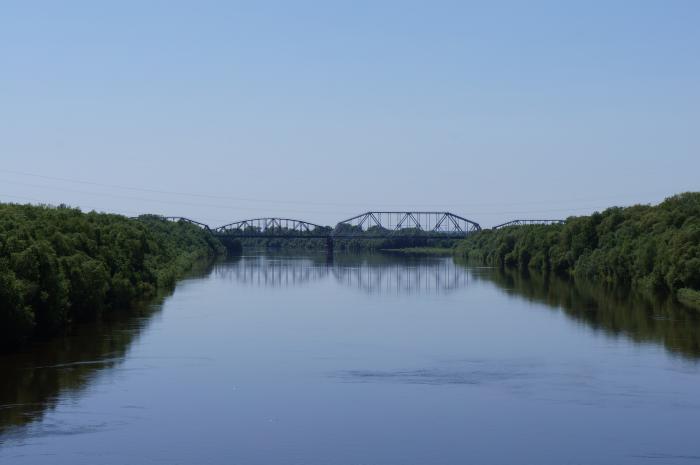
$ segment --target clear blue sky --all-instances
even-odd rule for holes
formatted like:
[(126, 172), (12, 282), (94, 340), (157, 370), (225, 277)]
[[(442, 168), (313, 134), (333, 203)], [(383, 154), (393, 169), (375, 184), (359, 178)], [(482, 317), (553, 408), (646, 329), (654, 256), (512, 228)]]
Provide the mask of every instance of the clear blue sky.
[(282, 215), (328, 224), (368, 209), (444, 209), (470, 217), (486, 226), (515, 217), (561, 217), (588, 213), (612, 204), (655, 203), (676, 192), (700, 189), (700, 1), (471, 2), (409, 1), (278, 2), (188, 1), (21, 1), (3, 1), (0, 26), (0, 201), (61, 203), (128, 214), (147, 212), (187, 216), (216, 225), (253, 216)]

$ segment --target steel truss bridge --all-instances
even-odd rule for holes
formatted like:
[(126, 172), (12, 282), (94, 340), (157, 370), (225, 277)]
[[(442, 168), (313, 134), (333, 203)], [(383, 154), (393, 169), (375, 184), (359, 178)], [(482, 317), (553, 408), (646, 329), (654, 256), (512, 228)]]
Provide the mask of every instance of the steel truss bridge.
[(242, 238), (303, 238), (348, 239), (360, 238), (377, 239), (397, 237), (435, 239), (453, 238), (458, 239), (481, 230), (480, 224), (449, 212), (412, 211), (370, 211), (339, 222), (334, 228), (296, 219), (273, 217), (254, 218), (238, 221), (214, 228), (202, 223), (183, 217), (164, 217), (169, 221), (182, 221), (190, 223), (207, 230), (218, 236)]
[(431, 212), (423, 211), (413, 212), (391, 211), (367, 212), (339, 222), (334, 231), (335, 236), (341, 235), (353, 237), (360, 236), (377, 236), (384, 237), (399, 236), (434, 237), (438, 238), (451, 237), (462, 237), (481, 230), (480, 224), (449, 212)]
[(332, 228), (300, 220), (284, 218), (254, 218), (235, 222), (215, 228), (213, 232), (220, 235), (232, 235), (240, 237), (256, 237), (273, 235), (277, 237), (326, 237), (332, 232)]
[[(325, 226), (297, 219), (274, 217), (265, 217), (242, 220), (213, 228), (203, 223), (182, 217), (163, 217), (164, 220), (191, 223), (220, 237), (237, 238), (314, 238), (331, 240), (336, 239), (387, 239), (391, 238), (456, 239), (463, 238), (482, 229), (479, 224), (471, 220), (449, 212), (421, 211), (369, 211), (339, 222), (335, 227)], [(515, 226), (551, 224), (562, 224), (565, 220), (551, 219), (517, 219), (495, 226), (492, 230)]]

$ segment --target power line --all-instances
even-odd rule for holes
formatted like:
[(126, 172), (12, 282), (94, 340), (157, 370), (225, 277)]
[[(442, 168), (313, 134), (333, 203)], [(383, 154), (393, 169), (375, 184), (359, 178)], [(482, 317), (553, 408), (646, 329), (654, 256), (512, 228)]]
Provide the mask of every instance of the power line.
[[(111, 211), (109, 212), (99, 207), (86, 205), (76, 206), (68, 206), (72, 208), (89, 209), (97, 212), (117, 214), (126, 215), (136, 215), (143, 214), (143, 212), (132, 211), (126, 210), (122, 210), (118, 212)], [(58, 206), (58, 205), (52, 202), (47, 202), (43, 200), (29, 197), (13, 195), (9, 194), (0, 194), (0, 198), (11, 198), (33, 202), (43, 205)]]
[(0, 172), (17, 175), (33, 177), (50, 180), (89, 185), (118, 189), (171, 195), (175, 195), (207, 198), (251, 202), (269, 203), (292, 204), (311, 204), (337, 206), (339, 205), (350, 206), (355, 206), (360, 204), (352, 203), (322, 202), (314, 201), (279, 200), (271, 199), (261, 199), (207, 194), (156, 189), (111, 184), (57, 177), (4, 169), (0, 169)]
[[(260, 212), (261, 207), (245, 207), (214, 204), (198, 203), (157, 199), (100, 192), (80, 190), (62, 187), (41, 185), (28, 183), (21, 183), (12, 181), (0, 180), (0, 182), (30, 187), (36, 187), (42, 189), (52, 189), (61, 191), (77, 193), (94, 196), (95, 195), (121, 199), (136, 200), (142, 202), (151, 202), (178, 206), (199, 207), (214, 208), (234, 211), (238, 211), (242, 210)], [(490, 215), (513, 214), (522, 214), (556, 212), (565, 212), (595, 210), (607, 208), (608, 207), (596, 205), (583, 207), (569, 208), (543, 209), (515, 210), (506, 211), (500, 210), (472, 211), (465, 213), (468, 215)], [(310, 211), (308, 210), (290, 210), (286, 209), (285, 212), (306, 213), (330, 213), (340, 215), (350, 215), (357, 212), (346, 211), (330, 210), (321, 211), (317, 210)]]
[[(226, 205), (202, 203), (196, 203), (184, 201), (174, 200), (156, 199), (144, 197), (110, 193), (82, 190), (56, 186), (51, 186), (18, 182), (14, 181), (0, 180), (0, 182), (7, 184), (11, 184), (42, 189), (48, 189), (83, 194), (93, 196), (99, 196), (140, 201), (141, 202), (150, 202), (173, 205), (195, 207), (201, 207), (222, 209), (234, 211), (240, 210), (255, 211), (260, 211), (261, 207), (247, 207)], [(327, 213), (350, 214), (355, 212), (345, 211), (330, 210), (323, 211), (315, 210), (310, 213)], [(309, 213), (309, 210), (285, 210), (287, 211)]]
[[(242, 202), (303, 205), (341, 206), (347, 207), (354, 206), (364, 208), (368, 207), (366, 203), (359, 203), (337, 202), (266, 199), (197, 193), (128, 186), (73, 179), (5, 169), (0, 169), (0, 172), (16, 175), (32, 177), (49, 180), (125, 190), (171, 195), (228, 200)], [(593, 201), (601, 201), (613, 199), (617, 200), (625, 198), (629, 199), (640, 198), (640, 194), (636, 196), (629, 195), (617, 196), (578, 198), (566, 200), (543, 200), (516, 202), (460, 203), (410, 203), (394, 204), (385, 204), (385, 206), (409, 206), (409, 208), (426, 207), (487, 207), (502, 206), (563, 204)], [(644, 195), (645, 197), (667, 195), (667, 193), (654, 192)], [(193, 204), (190, 206), (206, 206), (216, 208), (222, 207), (203, 204)], [(145, 200), (142, 198), (132, 198), (136, 200)], [(157, 200), (145, 199), (151, 201)]]

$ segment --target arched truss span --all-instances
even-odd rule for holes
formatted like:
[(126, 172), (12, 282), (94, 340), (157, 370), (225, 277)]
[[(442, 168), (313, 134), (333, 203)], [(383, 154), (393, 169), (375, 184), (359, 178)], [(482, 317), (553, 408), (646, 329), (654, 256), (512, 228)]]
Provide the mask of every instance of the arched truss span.
[(310, 233), (319, 229), (327, 229), (320, 225), (296, 219), (271, 217), (257, 218), (238, 221), (215, 228), (213, 231), (220, 234), (247, 234), (254, 233), (258, 234), (265, 233), (281, 232), (302, 233)]
[(355, 233), (359, 235), (369, 232), (374, 232), (384, 235), (400, 234), (407, 231), (413, 231), (420, 235), (429, 235), (462, 236), (482, 230), (479, 224), (466, 218), (447, 212), (418, 211), (414, 212), (406, 211), (373, 211), (364, 213), (340, 222), (335, 229), (336, 233), (349, 234)]
[(535, 225), (562, 224), (566, 221), (565, 220), (555, 219), (516, 219), (493, 227), (494, 230), (508, 227), (512, 226)]
[(209, 226), (203, 223), (183, 217), (163, 217), (166, 221), (177, 222), (184, 222), (192, 224), (206, 230), (210, 231), (210, 230)]

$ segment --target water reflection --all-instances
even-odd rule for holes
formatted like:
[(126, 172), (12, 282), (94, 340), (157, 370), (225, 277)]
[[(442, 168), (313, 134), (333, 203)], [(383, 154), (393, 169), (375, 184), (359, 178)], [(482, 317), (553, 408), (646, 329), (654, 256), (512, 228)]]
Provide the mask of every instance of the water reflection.
[(622, 336), (635, 342), (661, 344), (672, 353), (691, 358), (700, 358), (700, 315), (677, 304), (668, 298), (652, 298), (621, 287), (609, 288), (590, 283), (567, 280), (554, 276), (495, 268), (470, 267), (465, 263), (454, 263), (452, 258), (438, 257), (424, 257), (373, 254), (369, 255), (337, 255), (330, 262), (326, 255), (298, 257), (290, 256), (259, 256), (243, 257), (233, 266), (229, 263), (218, 265), (214, 271), (219, 278), (228, 279), (247, 286), (278, 288), (297, 287), (329, 279), (343, 286), (354, 288), (370, 294), (444, 294), (468, 287), (470, 282), (481, 281), (491, 282), (507, 293), (561, 310), (570, 318), (613, 337)]
[(332, 268), (318, 258), (285, 258), (262, 256), (255, 256), (251, 257), (242, 257), (233, 264), (229, 263), (223, 263), (214, 267), (215, 278), (231, 280), (246, 286), (261, 287), (299, 287), (317, 281), (326, 279), (330, 274)]
[[(383, 391), (388, 383), (392, 390), (418, 385), (427, 396), (414, 405), (432, 405), (437, 397), (422, 388), (450, 388), (442, 394), (458, 396), (445, 405), (445, 413), (469, 401), (472, 388), (499, 389), (552, 403), (645, 408), (653, 401), (665, 408), (697, 408), (693, 398), (646, 385), (658, 377), (643, 375), (643, 390), (629, 388), (628, 359), (618, 359), (611, 364), (618, 379), (576, 363), (577, 351), (544, 363), (536, 347), (542, 325), (556, 319), (540, 309), (539, 319), (521, 311), (528, 305), (511, 305), (504, 293), (519, 301), (526, 299), (564, 313), (568, 318), (608, 336), (638, 343), (654, 344), (692, 361), (700, 358), (700, 316), (664, 300), (654, 300), (619, 289), (611, 290), (548, 276), (488, 268), (472, 268), (444, 257), (412, 257), (377, 255), (295, 256), (250, 256), (215, 265), (195, 287), (199, 293), (179, 296), (178, 305), (163, 313), (161, 322), (170, 322), (170, 331), (145, 331), (161, 307), (158, 302), (121, 319), (83, 326), (68, 337), (37, 344), (19, 354), (0, 356), (0, 449), (18, 437), (54, 436), (94, 431), (101, 427), (99, 423), (85, 425), (61, 411), (66, 401), (80, 399), (111, 372), (128, 373), (127, 379), (148, 377), (159, 393), (174, 391), (172, 404), (163, 402), (159, 411), (142, 413), (153, 421), (176, 409), (183, 396), (198, 395), (212, 403), (201, 410), (200, 425), (212, 419), (203, 414), (231, 406), (222, 418), (245, 417), (247, 405), (279, 398), (278, 411), (297, 407), (278, 395), (255, 397), (255, 388), (233, 392), (228, 387), (262, 375), (270, 377), (270, 390), (284, 382), (288, 363), (296, 391), (297, 374), (322, 373), (325, 379), (311, 399), (344, 399), (346, 394)], [(165, 382), (151, 369), (134, 374), (119, 365), (143, 357), (145, 353), (128, 354), (140, 337), (168, 355), (186, 337), (185, 356), (213, 356), (210, 366), (199, 362), (167, 372), (179, 383)], [(321, 283), (359, 290), (331, 304), (335, 312), (326, 311), (327, 300), (316, 299), (321, 308), (302, 309)], [(582, 337), (581, 353), (596, 348), (593, 339), (568, 323), (553, 328), (543, 354), (557, 351), (557, 337)], [(429, 296), (401, 301), (379, 299), (383, 312), (366, 305), (365, 295), (408, 294)], [(435, 312), (433, 294), (451, 294), (441, 300), (455, 312)], [(120, 383), (112, 383), (102, 400), (106, 404), (119, 397)], [(387, 400), (363, 412), (377, 412), (399, 397), (387, 390)], [(269, 293), (267, 289), (289, 289), (307, 286), (308, 292)], [(202, 391), (189, 391), (184, 382), (196, 378)], [(237, 434), (245, 434), (253, 423), (243, 422)], [(286, 302), (295, 312), (275, 311)], [(329, 372), (342, 388), (326, 382)], [(121, 417), (112, 413), (101, 418), (120, 421)], [(478, 305), (462, 305), (471, 298)], [(327, 402), (339, 408), (343, 401)], [(243, 288), (262, 288), (245, 293)], [(329, 299), (342, 294), (329, 292)], [(394, 324), (399, 314), (403, 324)], [(502, 331), (510, 331), (507, 342)], [(397, 412), (410, 411), (401, 405)], [(430, 357), (415, 356), (422, 351)]]
[(213, 272), (218, 278), (231, 280), (247, 286), (279, 288), (302, 286), (312, 282), (331, 279), (341, 285), (358, 289), (370, 294), (440, 294), (447, 293), (466, 287), (470, 280), (470, 271), (465, 268), (454, 266), (451, 258), (421, 257), (398, 257), (390, 255), (373, 254), (364, 256), (356, 255), (339, 255), (329, 261), (326, 256), (296, 258), (292, 257), (275, 257), (259, 256), (243, 257), (232, 266), (228, 263), (217, 266)]
[(22, 427), (42, 419), (46, 412), (54, 409), (62, 399), (76, 396), (103, 374), (116, 367), (125, 360), (130, 347), (159, 310), (164, 294), (154, 302), (139, 305), (127, 312), (99, 322), (79, 326), (68, 336), (35, 343), (18, 353), (0, 355), (0, 446), (5, 438), (22, 433)]
[(492, 268), (474, 270), (473, 277), (477, 280), (488, 280), (508, 293), (561, 310), (569, 317), (590, 327), (614, 337), (623, 336), (637, 343), (654, 343), (663, 345), (669, 352), (693, 359), (700, 357), (700, 315), (675, 303), (670, 298), (654, 297), (633, 292), (628, 289), (618, 287), (610, 289), (590, 283), (563, 279), (555, 276)]

